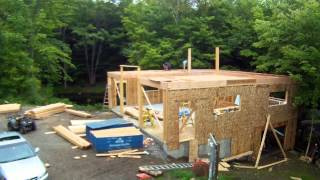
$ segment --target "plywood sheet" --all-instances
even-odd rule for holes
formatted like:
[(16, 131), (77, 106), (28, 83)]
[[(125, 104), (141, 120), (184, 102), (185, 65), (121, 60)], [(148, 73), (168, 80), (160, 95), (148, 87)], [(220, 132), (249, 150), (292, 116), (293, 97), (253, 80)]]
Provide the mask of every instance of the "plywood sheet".
[(99, 130), (91, 131), (91, 132), (94, 136), (98, 138), (101, 137), (116, 137), (129, 136), (140, 135), (142, 134), (139, 129), (138, 129), (134, 127), (126, 127), (122, 128), (116, 128), (103, 130)]

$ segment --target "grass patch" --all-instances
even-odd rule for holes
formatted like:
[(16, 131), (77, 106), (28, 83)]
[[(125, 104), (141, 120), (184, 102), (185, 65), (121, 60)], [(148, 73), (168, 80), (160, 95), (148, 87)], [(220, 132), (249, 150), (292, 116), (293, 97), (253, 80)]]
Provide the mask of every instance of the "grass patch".
[(165, 174), (157, 179), (162, 180), (191, 180), (189, 179), (194, 178), (196, 180), (206, 180), (209, 178), (205, 177), (196, 177), (193, 172), (189, 169), (176, 169), (178, 170), (173, 170), (165, 172)]

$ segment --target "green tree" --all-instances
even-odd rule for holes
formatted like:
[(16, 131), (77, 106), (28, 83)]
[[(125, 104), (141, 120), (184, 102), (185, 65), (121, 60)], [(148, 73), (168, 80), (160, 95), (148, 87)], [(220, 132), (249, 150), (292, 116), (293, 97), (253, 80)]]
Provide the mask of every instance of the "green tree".
[(320, 20), (320, 5), (319, 1), (313, 0), (308, 1), (298, 0), (290, 0), (286, 1), (280, 1), (273, 3), (275, 1), (269, 1), (264, 4), (264, 9), (260, 10), (261, 13), (256, 14), (257, 18), (255, 22), (255, 30), (258, 35), (258, 40), (252, 45), (260, 50), (254, 63), (258, 71), (271, 72), (282, 74), (288, 74), (294, 78), (298, 83), (299, 87), (295, 100), (296, 104), (315, 107), (318, 107), (320, 96)]
[(106, 47), (110, 47), (114, 48), (119, 47), (122, 41), (124, 35), (120, 19), (121, 12), (118, 5), (110, 2), (100, 1), (85, 0), (81, 0), (81, 2), (77, 7), (77, 11), (78, 13), (75, 18), (72, 27), (73, 35), (74, 33), (77, 41), (77, 49), (83, 49), (84, 53), (85, 65), (90, 85), (94, 85), (96, 82), (96, 78), (97, 70), (101, 62), (101, 58)]
[[(12, 1), (0, 0), (0, 22), (1, 26), (0, 33), (0, 43), (1, 47), (0, 54), (1, 63), (0, 67), (2, 67), (0, 82), (1, 89), (0, 96), (4, 98), (7, 97), (25, 97), (35, 101), (39, 95), (41, 84), (50, 84), (59, 81), (63, 73), (61, 64), (66, 63), (72, 67), (69, 54), (71, 53), (69, 48), (65, 43), (58, 39), (58, 29), (66, 25), (62, 22), (63, 16), (61, 11), (58, 13), (57, 9), (63, 7), (62, 1), (42, 1), (38, 0), (22, 1)], [(68, 11), (66, 8), (64, 12)]]

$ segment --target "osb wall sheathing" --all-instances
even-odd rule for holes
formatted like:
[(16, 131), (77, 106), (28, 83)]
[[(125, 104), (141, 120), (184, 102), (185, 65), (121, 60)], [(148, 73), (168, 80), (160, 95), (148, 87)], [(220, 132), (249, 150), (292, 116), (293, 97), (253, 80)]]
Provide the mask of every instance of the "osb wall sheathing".
[[(232, 86), (200, 89), (180, 90), (168, 90), (166, 95), (167, 106), (171, 108), (166, 108), (164, 123), (164, 135), (167, 146), (170, 150), (179, 149), (179, 139), (178, 106), (178, 102), (182, 101), (189, 100), (196, 104), (195, 133), (195, 137), (199, 144), (206, 144), (209, 133), (212, 132), (218, 140), (227, 139), (231, 138), (231, 154), (234, 155), (242, 153), (251, 150), (257, 151), (261, 141), (261, 132), (257, 132), (258, 129), (265, 126), (266, 120), (266, 115), (269, 111), (271, 115), (271, 120), (273, 124), (284, 122), (287, 128), (284, 148), (287, 149), (292, 148), (294, 141), (296, 121), (296, 114), (295, 109), (291, 106), (292, 88), (290, 85), (285, 86), (257, 85), (247, 85), (243, 86)], [(231, 112), (218, 116), (214, 117), (213, 111), (217, 106), (218, 97), (235, 96), (240, 94), (241, 102), (240, 111)], [(271, 107), (270, 108), (268, 100), (270, 92), (278, 89), (285, 88), (288, 92), (288, 101), (287, 105)]]

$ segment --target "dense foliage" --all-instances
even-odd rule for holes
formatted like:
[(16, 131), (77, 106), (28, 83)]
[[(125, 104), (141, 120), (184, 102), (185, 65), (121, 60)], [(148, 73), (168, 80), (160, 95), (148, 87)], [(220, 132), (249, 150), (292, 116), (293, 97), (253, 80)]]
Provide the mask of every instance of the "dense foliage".
[(320, 2), (316, 0), (202, 0), (91, 0), (0, 0), (0, 95), (1, 99), (9, 98), (36, 99), (42, 96), (41, 91), (46, 87), (76, 84), (85, 82), (92, 85), (101, 80), (105, 81), (105, 71), (115, 69), (119, 64), (124, 63), (138, 64), (145, 69), (161, 69), (163, 62), (170, 62), (174, 68), (181, 68), (183, 60), (187, 58), (187, 48), (192, 47), (193, 67), (198, 68), (208, 68), (212, 66), (214, 55), (214, 47), (219, 46), (221, 50), (222, 65), (226, 68), (276, 73), (290, 75), (299, 83), (298, 95), (296, 99), (296, 104), (317, 107), (320, 97)]

